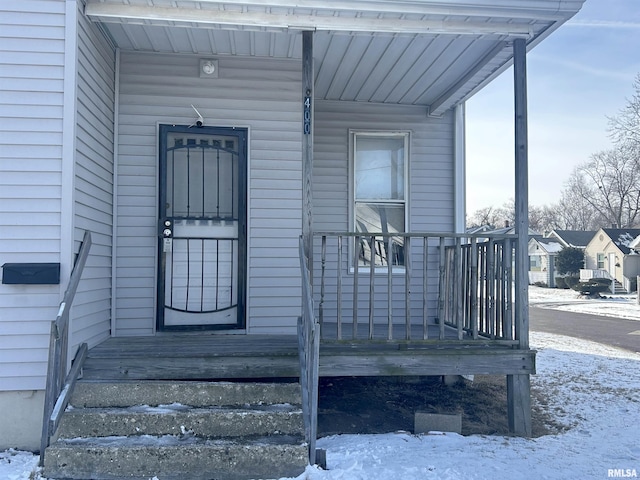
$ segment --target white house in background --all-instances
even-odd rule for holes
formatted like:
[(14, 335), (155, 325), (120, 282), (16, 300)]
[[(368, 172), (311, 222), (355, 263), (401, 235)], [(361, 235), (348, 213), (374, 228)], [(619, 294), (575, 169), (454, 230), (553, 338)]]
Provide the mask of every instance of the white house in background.
[(640, 234), (640, 229), (622, 229), (604, 228), (598, 230), (585, 249), (585, 269), (581, 271), (581, 280), (586, 280), (593, 277), (608, 278), (615, 282), (617, 291), (633, 292), (637, 289), (636, 280), (637, 276), (640, 272), (640, 256), (633, 248), (634, 242)]
[[(530, 432), (529, 374), (534, 372), (534, 353), (529, 348), (526, 302), (491, 306), (496, 318), (478, 314), (478, 304), (457, 308), (467, 297), (448, 288), (464, 277), (469, 293), (487, 292), (476, 266), (461, 260), (472, 244), (477, 251), (463, 260), (499, 256), (510, 266), (512, 251), (502, 246), (520, 241), (517, 232), (526, 230), (526, 189), (515, 190), (522, 211), (515, 235), (482, 234), (493, 242), (481, 245), (464, 236), (465, 208), (465, 101), (515, 63), (516, 161), (526, 171), (526, 50), (534, 47), (580, 10), (583, 0), (356, 1), (132, 0), (23, 0), (2, 3), (0, 20), (0, 264), (4, 265), (0, 304), (0, 446), (37, 449), (46, 375), (51, 323), (56, 316), (84, 233), (90, 231), (93, 243), (71, 312), (69, 350), (71, 359), (82, 342), (93, 348), (116, 340), (171, 339), (177, 352), (189, 332), (211, 340), (211, 349), (223, 333), (267, 343), (269, 338), (295, 334), (302, 303), (299, 242), (301, 234), (314, 278), (314, 304), (326, 323), (347, 322), (357, 338), (346, 339), (340, 329), (330, 331), (347, 343), (359, 343), (359, 328), (383, 326), (386, 342), (426, 344), (455, 337), (414, 363), (401, 360), (418, 350), (399, 347), (357, 371), (320, 353), (320, 374), (462, 374), (485, 373), (508, 376), (510, 423), (517, 434)], [(476, 355), (463, 355), (454, 363), (438, 356), (457, 342), (480, 345)], [(149, 365), (149, 372), (172, 361), (169, 352)], [(448, 277), (440, 276), (439, 267), (447, 260)], [(526, 255), (516, 258), (526, 273)], [(324, 266), (339, 271), (330, 280)], [(176, 378), (195, 374), (187, 367)], [(526, 279), (517, 288), (526, 296)]]
[(565, 247), (559, 242), (554, 239), (542, 238), (531, 238), (528, 245), (529, 263), (529, 284), (541, 283), (551, 288), (555, 288), (556, 284), (555, 279), (556, 274), (555, 263), (555, 257)]
[(555, 262), (555, 256), (564, 248), (568, 247), (584, 249), (591, 240), (596, 232), (592, 231), (564, 230), (553, 230), (543, 238), (532, 238), (529, 243), (530, 266), (529, 273), (529, 280), (531, 284), (541, 282), (554, 289), (556, 285), (555, 279), (556, 275)]

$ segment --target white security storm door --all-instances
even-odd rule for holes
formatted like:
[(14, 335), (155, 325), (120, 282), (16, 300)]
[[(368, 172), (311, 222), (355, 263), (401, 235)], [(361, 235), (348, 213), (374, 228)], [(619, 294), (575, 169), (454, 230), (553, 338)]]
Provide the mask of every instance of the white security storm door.
[(172, 330), (241, 328), (245, 326), (246, 221), (246, 205), (247, 133), (245, 129), (211, 127), (194, 128), (183, 126), (160, 125), (160, 153), (158, 316), (158, 330)]

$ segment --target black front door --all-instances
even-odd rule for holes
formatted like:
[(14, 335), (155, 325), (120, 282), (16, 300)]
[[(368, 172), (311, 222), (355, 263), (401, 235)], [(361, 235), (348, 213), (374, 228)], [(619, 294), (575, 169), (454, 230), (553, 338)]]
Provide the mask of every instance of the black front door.
[(246, 230), (247, 129), (161, 125), (159, 153), (160, 157), (159, 228), (159, 257), (157, 325), (159, 330), (218, 329), (241, 328), (245, 325)]

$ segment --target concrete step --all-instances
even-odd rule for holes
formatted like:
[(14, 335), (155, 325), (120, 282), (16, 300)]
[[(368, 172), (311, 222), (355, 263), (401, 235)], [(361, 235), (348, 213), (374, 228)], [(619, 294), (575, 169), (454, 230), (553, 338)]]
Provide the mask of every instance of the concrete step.
[(308, 447), (304, 441), (304, 424), (301, 409), (301, 388), (297, 382), (252, 382), (130, 381), (121, 382), (81, 381), (76, 386), (69, 408), (64, 413), (52, 444), (46, 449), (44, 459), (44, 477), (54, 479), (110, 480), (127, 478), (147, 480), (156, 476), (162, 480), (182, 479), (205, 480), (241, 480), (259, 478), (295, 477), (303, 472), (308, 462)]
[(302, 437), (304, 433), (303, 426), (302, 412), (299, 407), (286, 404), (241, 409), (221, 407), (193, 408), (178, 404), (157, 407), (141, 406), (117, 409), (93, 408), (71, 409), (64, 414), (56, 434), (56, 438), (101, 437), (112, 436), (155, 435), (194, 435), (204, 438), (219, 438), (253, 436), (257, 435), (264, 436), (278, 434), (293, 435)]
[(47, 478), (83, 480), (149, 479), (155, 476), (162, 480), (244, 480), (262, 478), (296, 477), (304, 471), (308, 459), (307, 447), (297, 439), (278, 438), (277, 442), (272, 438), (246, 440), (242, 442), (234, 441), (206, 441), (195, 439), (183, 441), (170, 438), (145, 436), (136, 438), (116, 437), (105, 439), (94, 439), (59, 441), (50, 446), (45, 457), (44, 474)]
[(79, 381), (76, 386), (70, 404), (75, 408), (96, 407), (125, 407), (137, 405), (155, 406), (176, 403), (197, 407), (216, 405), (221, 406), (280, 404), (289, 403), (295, 405), (301, 405), (301, 393), (300, 384), (293, 382), (274, 383), (258, 382), (212, 382), (190, 381), (124, 381), (120, 382), (100, 381)]

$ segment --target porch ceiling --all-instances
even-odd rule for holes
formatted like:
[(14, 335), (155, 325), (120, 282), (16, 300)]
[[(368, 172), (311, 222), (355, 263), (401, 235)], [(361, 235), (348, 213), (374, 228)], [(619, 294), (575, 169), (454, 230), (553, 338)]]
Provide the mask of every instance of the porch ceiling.
[(233, 55), (301, 59), (301, 30), (314, 30), (315, 94), (316, 99), (400, 104), (424, 106), (431, 115), (439, 115), (456, 104), (467, 99), (510, 64), (512, 56), (511, 41), (515, 38), (525, 38), (530, 48), (557, 28), (579, 10), (584, 0), (474, 0), (439, 2), (424, 0), (382, 1), (351, 0), (337, 1), (285, 0), (277, 2), (266, 0), (187, 1), (159, 0), (87, 0), (85, 14), (94, 21), (101, 23), (116, 46), (124, 50), (216, 56)]

